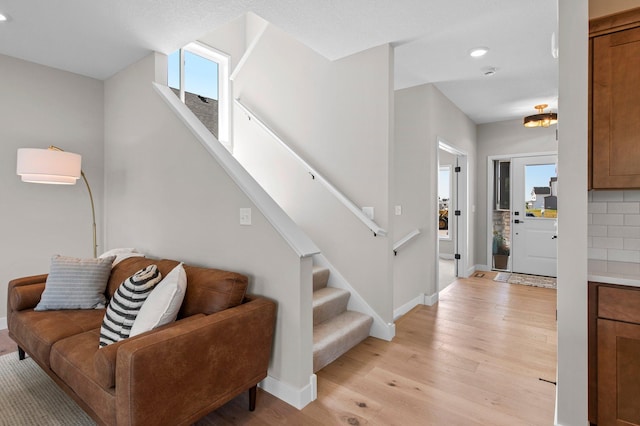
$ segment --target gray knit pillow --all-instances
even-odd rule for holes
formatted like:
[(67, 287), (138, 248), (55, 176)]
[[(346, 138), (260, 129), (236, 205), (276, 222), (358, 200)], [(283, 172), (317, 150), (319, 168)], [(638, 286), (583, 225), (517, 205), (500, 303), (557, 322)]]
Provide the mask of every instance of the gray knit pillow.
[(143, 304), (153, 289), (155, 285), (161, 281), (162, 276), (156, 265), (152, 264), (137, 272), (132, 276), (122, 282), (114, 294), (106, 310), (100, 332), (100, 337), (99, 348), (115, 342), (128, 338), (133, 324)]
[(81, 259), (57, 255), (52, 257), (50, 271), (46, 281), (45, 288), (40, 301), (34, 310), (39, 311), (65, 309), (87, 309), (104, 308), (106, 301), (104, 292), (110, 275), (112, 263), (116, 256), (97, 259)]

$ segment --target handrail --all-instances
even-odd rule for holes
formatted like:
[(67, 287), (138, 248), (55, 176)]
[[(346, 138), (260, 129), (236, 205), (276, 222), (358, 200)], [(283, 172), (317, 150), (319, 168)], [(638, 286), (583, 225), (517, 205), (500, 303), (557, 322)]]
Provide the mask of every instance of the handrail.
[(284, 148), (298, 161), (306, 168), (312, 179), (317, 180), (326, 187), (331, 194), (335, 197), (362, 222), (373, 232), (374, 236), (386, 236), (387, 232), (363, 213), (361, 209), (350, 200), (301, 157), (285, 142), (273, 131), (254, 113), (247, 107), (241, 103), (239, 98), (234, 99), (237, 106), (247, 114), (250, 118), (253, 117), (255, 122)]
[(251, 202), (260, 210), (267, 220), (301, 258), (309, 257), (321, 252), (315, 244), (293, 221), (253, 178), (249, 174), (193, 113), (174, 94), (169, 87), (153, 82), (153, 87), (159, 95), (176, 114), (203, 146), (213, 157)]
[(397, 255), (397, 251), (403, 246), (418, 235), (420, 234), (420, 230), (419, 229), (415, 229), (408, 234), (404, 237), (394, 244), (393, 249), (394, 255)]

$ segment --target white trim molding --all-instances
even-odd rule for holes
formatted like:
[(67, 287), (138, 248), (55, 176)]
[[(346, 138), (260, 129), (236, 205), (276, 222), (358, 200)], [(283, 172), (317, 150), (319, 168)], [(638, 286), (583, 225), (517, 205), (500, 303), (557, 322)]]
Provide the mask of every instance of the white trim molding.
[(394, 321), (396, 321), (414, 308), (419, 305), (432, 306), (439, 301), (438, 292), (428, 296), (422, 293), (403, 305), (399, 307), (394, 310)]
[(313, 373), (309, 379), (309, 384), (300, 389), (297, 389), (288, 384), (283, 382), (271, 376), (267, 376), (259, 385), (260, 388), (299, 410), (303, 409), (307, 405), (317, 399), (317, 376)]

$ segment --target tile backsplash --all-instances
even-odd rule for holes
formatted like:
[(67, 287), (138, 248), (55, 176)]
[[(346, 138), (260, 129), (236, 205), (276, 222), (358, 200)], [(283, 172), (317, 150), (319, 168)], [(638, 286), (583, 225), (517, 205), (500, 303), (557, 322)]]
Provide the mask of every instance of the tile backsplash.
[(594, 272), (612, 272), (625, 274), (640, 275), (640, 190), (618, 190), (614, 191), (590, 191), (588, 197), (588, 254), (590, 270)]

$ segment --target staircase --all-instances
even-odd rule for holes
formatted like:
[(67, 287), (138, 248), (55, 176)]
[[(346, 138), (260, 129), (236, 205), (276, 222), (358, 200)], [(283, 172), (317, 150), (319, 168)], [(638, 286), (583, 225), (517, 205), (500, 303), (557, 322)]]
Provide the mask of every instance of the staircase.
[(330, 272), (328, 268), (314, 267), (313, 272), (313, 369), (314, 373), (325, 367), (369, 336), (371, 326), (373, 322), (373, 318), (365, 314), (347, 310), (347, 306), (350, 295), (348, 291), (341, 289), (327, 286)]

